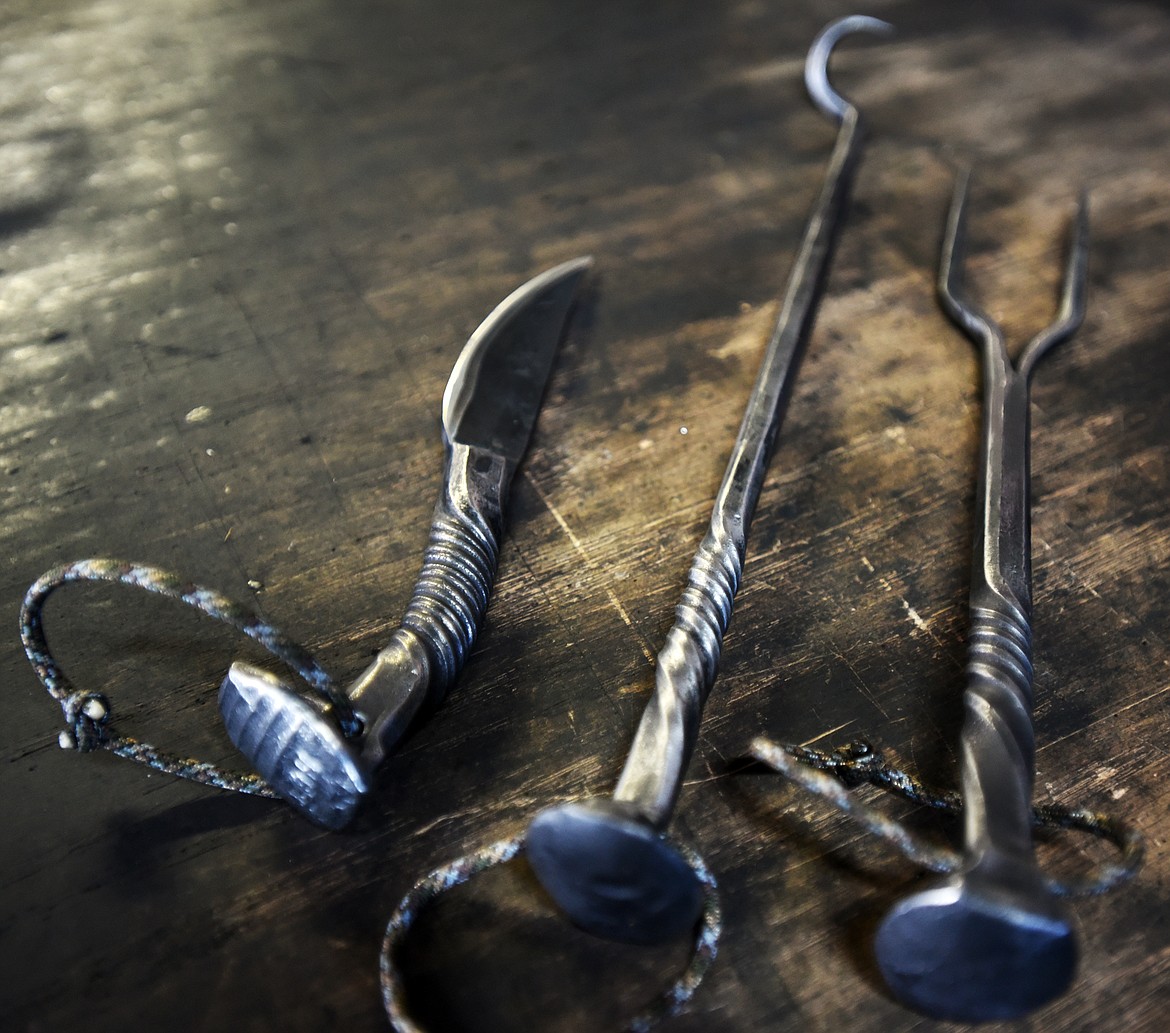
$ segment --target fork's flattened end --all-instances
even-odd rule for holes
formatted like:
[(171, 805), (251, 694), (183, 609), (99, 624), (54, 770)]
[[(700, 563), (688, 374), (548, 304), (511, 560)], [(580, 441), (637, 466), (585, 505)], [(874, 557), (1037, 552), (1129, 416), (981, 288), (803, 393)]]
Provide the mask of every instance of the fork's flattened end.
[(317, 825), (336, 830), (346, 826), (361, 799), (369, 790), (369, 777), (357, 753), (327, 716), (278, 678), (259, 668), (240, 662), (233, 663), (219, 690), (219, 710), (229, 737), (271, 787)]
[(969, 1023), (1019, 1019), (1063, 993), (1075, 975), (1078, 953), (1075, 931), (1062, 909), (1051, 897), (1024, 896), (969, 884), (966, 876), (958, 876), (901, 900), (883, 919), (873, 944), (879, 969), (894, 998), (921, 1013), (939, 1019)]
[(594, 935), (621, 941), (646, 944), (662, 942), (695, 928), (702, 902), (702, 890), (697, 876), (682, 855), (628, 804), (606, 798), (562, 805), (540, 812), (527, 832), (527, 852), (530, 864), (542, 885), (575, 924)]

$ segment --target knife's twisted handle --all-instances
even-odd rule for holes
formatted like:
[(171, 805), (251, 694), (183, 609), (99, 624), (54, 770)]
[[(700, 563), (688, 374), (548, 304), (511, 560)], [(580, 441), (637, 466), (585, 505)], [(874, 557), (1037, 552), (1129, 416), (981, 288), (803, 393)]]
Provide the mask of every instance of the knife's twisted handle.
[(402, 622), (387, 645), (348, 690), (350, 698), (366, 725), (362, 752), (371, 768), (379, 766), (421, 710), (441, 701), (457, 677), (472, 646), (489, 602), (497, 566), (503, 507), (514, 464), (498, 456), (460, 444), (448, 444), (442, 493), (436, 505), (423, 564)]
[(465, 445), (454, 444), (449, 447), (443, 490), (435, 509), (423, 564), (402, 622), (403, 627), (414, 633), (426, 647), (432, 670), (427, 697), (434, 701), (441, 699), (456, 678), (475, 639), (489, 601), (497, 568), (504, 498), (511, 472), (507, 460)]

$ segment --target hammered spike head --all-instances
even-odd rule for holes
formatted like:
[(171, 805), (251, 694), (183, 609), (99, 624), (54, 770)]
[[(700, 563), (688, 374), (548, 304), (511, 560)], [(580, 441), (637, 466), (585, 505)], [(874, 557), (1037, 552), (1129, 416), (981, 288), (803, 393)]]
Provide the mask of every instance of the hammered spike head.
[(316, 824), (335, 830), (347, 825), (363, 795), (368, 792), (370, 779), (358, 751), (350, 744), (327, 714), (274, 675), (253, 665), (235, 662), (224, 679), (219, 692), (219, 707), (229, 738), (251, 762), (254, 769), (279, 793)]

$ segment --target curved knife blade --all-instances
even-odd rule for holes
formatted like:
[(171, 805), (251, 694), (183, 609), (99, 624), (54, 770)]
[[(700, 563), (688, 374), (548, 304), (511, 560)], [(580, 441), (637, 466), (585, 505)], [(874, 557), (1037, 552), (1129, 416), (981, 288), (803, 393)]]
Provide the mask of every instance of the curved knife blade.
[(591, 257), (568, 261), (530, 280), (502, 301), (469, 338), (453, 369), (445, 390), (442, 408), (444, 431), (451, 442), (487, 450), (517, 463), (523, 457), (536, 420), (553, 363), (579, 283), (593, 263)]

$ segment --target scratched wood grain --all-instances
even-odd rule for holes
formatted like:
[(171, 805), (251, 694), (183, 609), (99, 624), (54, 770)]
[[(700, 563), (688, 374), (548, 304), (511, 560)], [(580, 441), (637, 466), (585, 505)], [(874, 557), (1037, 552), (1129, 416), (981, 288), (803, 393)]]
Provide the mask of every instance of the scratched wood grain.
[[(467, 849), (517, 831), (544, 804), (612, 789), (652, 681), (652, 667), (709, 511), (833, 135), (799, 85), (804, 48), (842, 3), (327, 3), (322, 0), (8, 0), (0, 41), (0, 502), (3, 689), (0, 1014), (6, 1030), (383, 1030), (376, 955), (385, 919), (417, 875)], [(1170, 10), (1151, 3), (934, 4), (908, 0), (867, 5), (899, 26), (896, 40), (842, 45), (833, 78), (871, 117), (873, 136), (817, 325), (757, 513), (743, 587), (677, 820), (721, 879), (727, 929), (715, 968), (674, 1030), (904, 1031), (934, 1028), (884, 995), (865, 947), (874, 920), (921, 875), (843, 820), (769, 777), (729, 773), (754, 734), (829, 744), (865, 733), (940, 784), (954, 784), (979, 404), (975, 351), (938, 313), (932, 287), (942, 221), (956, 168), (976, 163), (970, 270), (974, 289), (1018, 341), (1049, 321), (1076, 187), (1092, 189), (1091, 307), (1083, 330), (1039, 368), (1033, 405), (1038, 797), (1122, 813), (1148, 835), (1149, 862), (1129, 889), (1075, 905), (1084, 943), (1080, 976), (1069, 994), (1014, 1030), (1162, 1030), (1170, 1003), (1168, 612), (1167, 412), (1170, 322)], [(249, 600), (342, 676), (358, 671), (399, 617), (418, 566), (441, 469), (437, 408), (449, 369), (468, 333), (505, 292), (546, 266), (588, 252), (599, 272), (558, 363), (529, 457), (517, 478), (495, 600), (460, 685), (392, 762), (353, 830), (328, 835), (276, 804), (225, 795), (56, 747), (59, 717), (20, 652), (15, 614), (25, 587), (50, 564), (87, 555), (132, 556)], [(683, 964), (685, 942), (650, 950), (600, 942), (566, 926), (519, 861), (456, 891), (418, 925), (407, 960), (416, 1007), (435, 1031), (618, 1028)], [(229, 763), (213, 692), (233, 656), (260, 656), (206, 620), (114, 587), (72, 588), (49, 604), (49, 636), (80, 685), (108, 690), (124, 732)], [(1045, 863), (1071, 871), (1105, 855), (1078, 841), (1044, 844)]]

